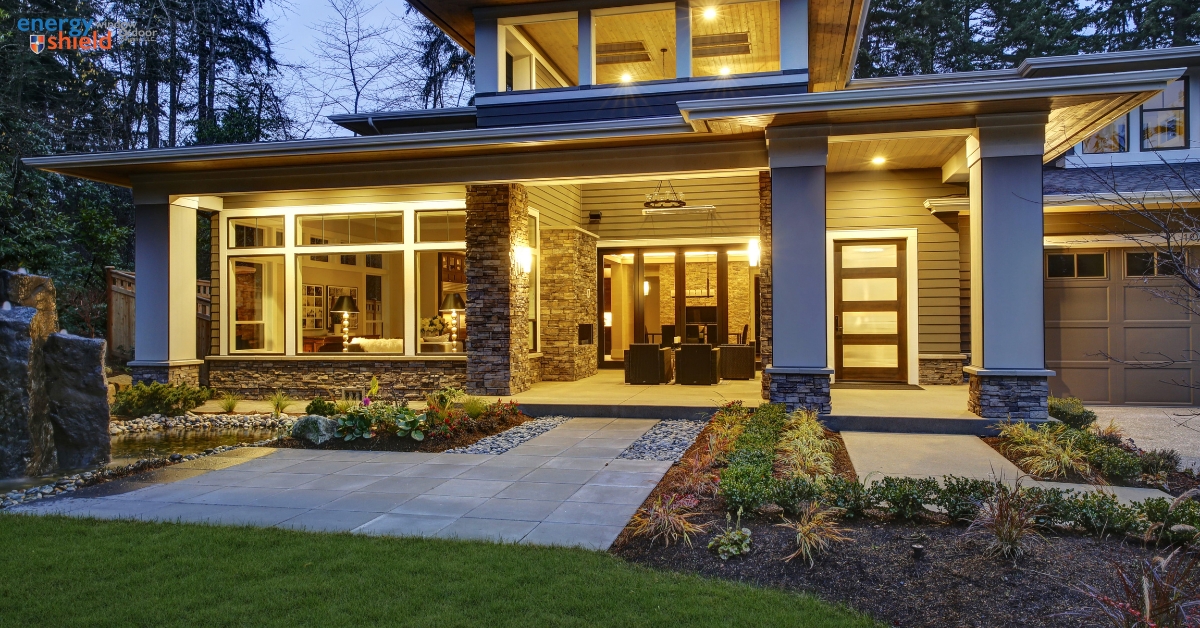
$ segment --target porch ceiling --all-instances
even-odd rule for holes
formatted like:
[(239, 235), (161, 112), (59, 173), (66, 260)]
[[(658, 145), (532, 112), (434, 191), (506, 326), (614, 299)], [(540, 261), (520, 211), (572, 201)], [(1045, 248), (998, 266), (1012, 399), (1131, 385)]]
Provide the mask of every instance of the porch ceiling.
[[(934, 137), (921, 137), (879, 138), (844, 141), (830, 140), (827, 170), (831, 172), (849, 172), (861, 170), (939, 168), (964, 146), (963, 136), (938, 136)], [(884, 164), (872, 164), (872, 158), (881, 157), (885, 159)]]

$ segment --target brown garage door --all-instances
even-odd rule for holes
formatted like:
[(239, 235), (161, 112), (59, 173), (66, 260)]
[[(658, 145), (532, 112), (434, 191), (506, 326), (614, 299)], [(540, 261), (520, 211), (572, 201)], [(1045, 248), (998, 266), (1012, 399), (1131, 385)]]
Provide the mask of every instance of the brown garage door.
[[(1166, 268), (1158, 267), (1152, 255), (1136, 249), (1079, 249), (1047, 249), (1045, 257), (1045, 323), (1047, 368), (1057, 372), (1050, 382), (1052, 395), (1073, 396), (1093, 403), (1195, 405), (1200, 397), (1184, 384), (1198, 380), (1192, 360), (1200, 319), (1150, 293), (1141, 286), (1168, 286), (1173, 282)], [(1138, 361), (1156, 368), (1142, 368), (1128, 364)], [(1105, 354), (1126, 363), (1106, 359)]]

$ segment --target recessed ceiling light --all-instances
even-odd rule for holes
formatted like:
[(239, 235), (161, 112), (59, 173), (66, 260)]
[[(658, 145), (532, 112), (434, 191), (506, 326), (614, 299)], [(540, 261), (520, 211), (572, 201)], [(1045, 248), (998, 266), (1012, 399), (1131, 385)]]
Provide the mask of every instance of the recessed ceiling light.
[(730, 75), (731, 72), (729, 67), (721, 67), (718, 73), (722, 76), (726, 76)]
[(715, 19), (717, 15), (717, 11), (715, 7), (708, 7), (703, 10), (703, 16), (706, 20), (710, 20)]
[(627, 73), (623, 73), (620, 78), (621, 83), (628, 83), (632, 81), (632, 77), (631, 74)]
[(886, 162), (886, 158), (881, 156), (876, 157), (872, 158), (871, 163), (875, 165), (881, 165)]

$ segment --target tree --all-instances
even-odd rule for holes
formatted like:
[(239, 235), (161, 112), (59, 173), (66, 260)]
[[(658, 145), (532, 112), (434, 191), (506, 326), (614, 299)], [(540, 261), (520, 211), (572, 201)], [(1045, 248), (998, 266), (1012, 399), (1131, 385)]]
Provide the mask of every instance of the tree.
[(1094, 23), (1097, 37), (1102, 43), (1100, 50), (1132, 50), (1184, 46), (1200, 43), (1200, 0), (1108, 0), (1097, 7)]
[(473, 85), (475, 74), (474, 57), (465, 51), (443, 31), (419, 13), (409, 3), (405, 15), (405, 22), (418, 36), (412, 51), (417, 72), (413, 77), (419, 102), (422, 108), (441, 108), (447, 105), (449, 91), (457, 81), (457, 91), (454, 95), (454, 107), (464, 103), (464, 97), (471, 98), (467, 93), (468, 85)]
[(373, 22), (371, 14), (379, 5), (365, 5), (359, 0), (328, 0), (328, 5), (334, 12), (335, 16), (316, 26), (318, 62), (312, 69), (308, 84), (323, 97), (319, 110), (331, 109), (346, 113), (383, 110), (397, 105), (404, 99), (397, 88), (401, 80), (398, 70), (403, 60), (402, 47), (390, 37), (397, 29), (393, 18), (381, 23)]

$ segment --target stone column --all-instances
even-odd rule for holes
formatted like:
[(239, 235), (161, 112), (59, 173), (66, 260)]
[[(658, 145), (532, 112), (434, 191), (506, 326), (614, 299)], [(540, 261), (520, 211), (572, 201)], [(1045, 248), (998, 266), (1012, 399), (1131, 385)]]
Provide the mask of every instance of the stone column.
[[(593, 375), (597, 372), (596, 331), (597, 235), (575, 227), (542, 227), (541, 231), (542, 283), (541, 309), (542, 379), (550, 381), (576, 381)], [(591, 344), (580, 343), (579, 330), (581, 324), (592, 324)]]
[(770, 268), (787, 271), (788, 282), (771, 282), (771, 364), (763, 371), (769, 376), (768, 395), (771, 402), (784, 403), (788, 409), (809, 408), (828, 414), (831, 410), (829, 380), (833, 372), (828, 366), (826, 279), (826, 198), (825, 189), (829, 126), (779, 127), (766, 130), (771, 171), (771, 241), (778, 246), (769, 246)]
[(971, 292), (972, 364), (964, 369), (970, 377), (969, 410), (987, 419), (1047, 419), (1048, 377), (1054, 373), (1045, 369), (1044, 348), (1042, 161), (1047, 113), (978, 115), (976, 134), (967, 140), (967, 160), (970, 171)]
[[(760, 330), (757, 339), (763, 366), (771, 365), (772, 308), (772, 223), (771, 219), (772, 205), (771, 172), (767, 170), (759, 173), (759, 228), (760, 250), (759, 274)], [(763, 399), (769, 399), (770, 374), (764, 371), (761, 376), (761, 395)]]
[(521, 272), (515, 254), (517, 247), (529, 246), (527, 198), (524, 186), (516, 184), (467, 185), (466, 198), (466, 248), (467, 302), (466, 319), (467, 391), (479, 395), (511, 395), (527, 390), (533, 381), (529, 358), (528, 318), (529, 306), (528, 274)]
[(196, 204), (182, 200), (171, 203), (135, 205), (135, 271), (137, 275), (135, 354), (129, 365), (134, 380), (198, 384), (200, 360), (196, 359)]

